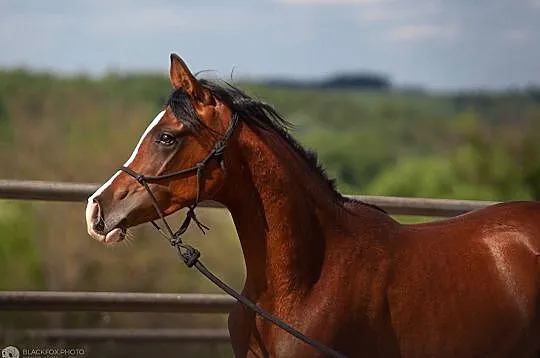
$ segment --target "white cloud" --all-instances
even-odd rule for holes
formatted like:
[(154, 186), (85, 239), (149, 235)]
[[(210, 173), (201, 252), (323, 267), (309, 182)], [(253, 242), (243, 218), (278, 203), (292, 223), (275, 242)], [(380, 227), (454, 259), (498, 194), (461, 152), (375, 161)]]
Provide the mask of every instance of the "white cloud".
[(458, 32), (455, 26), (431, 25), (407, 25), (405, 26), (401, 26), (393, 30), (390, 34), (390, 39), (398, 41), (419, 41), (435, 39), (450, 40), (455, 38)]
[(428, 16), (433, 16), (442, 12), (442, 4), (436, 1), (430, 1), (426, 2), (422, 0), (418, 0), (413, 4), (406, 4), (395, 2), (384, 2), (378, 3), (364, 9), (361, 9), (358, 14), (358, 19), (366, 21), (382, 21), (425, 18)]
[(166, 33), (172, 30), (185, 30), (190, 31), (231, 29), (233, 27), (244, 27), (248, 25), (252, 17), (247, 15), (245, 11), (238, 11), (238, 9), (221, 9), (223, 8), (208, 9), (197, 7), (173, 7), (165, 5), (151, 5), (145, 6), (133, 7), (125, 11), (124, 15), (119, 17), (117, 12), (107, 13), (101, 12), (96, 14), (88, 19), (88, 27), (106, 34), (117, 31), (121, 33), (131, 32), (132, 33)]
[(369, 4), (385, 2), (392, 1), (390, 0), (276, 0), (282, 3), (290, 4), (305, 5), (354, 5)]
[(400, 18), (404, 15), (402, 13), (397, 11), (393, 11), (389, 9), (369, 9), (371, 10), (364, 11), (359, 15), (360, 19), (370, 21), (391, 20)]
[(508, 42), (515, 43), (521, 43), (529, 41), (531, 37), (531, 33), (523, 29), (512, 29), (507, 31), (503, 34), (503, 36)]
[(86, 6), (82, 11), (76, 12), (68, 8), (57, 8), (45, 9), (44, 13), (20, 12), (15, 12), (6, 16), (0, 16), (0, 40), (6, 41), (10, 40), (15, 41), (12, 33), (20, 34), (53, 40), (60, 35), (71, 33), (110, 37), (136, 36), (148, 34), (165, 36), (173, 31), (184, 31), (188, 34), (203, 30), (213, 31), (236, 28), (245, 28), (254, 21), (253, 16), (243, 9), (214, 7), (210, 9), (196, 6), (177, 6), (135, 3), (130, 6), (125, 6), (124, 0), (115, 1), (103, 12), (103, 7), (110, 0), (96, 0), (88, 4), (80, 2)]
[[(40, 51), (44, 50), (64, 32), (68, 29), (78, 26), (75, 19), (63, 16), (61, 14), (47, 13), (41, 15), (35, 14), (18, 14), (16, 13), (0, 21), (0, 44), (4, 47), (8, 44), (14, 45), (17, 50), (34, 51)], [(32, 48), (28, 50), (28, 44), (31, 44)], [(19, 46), (22, 42), (26, 46)]]

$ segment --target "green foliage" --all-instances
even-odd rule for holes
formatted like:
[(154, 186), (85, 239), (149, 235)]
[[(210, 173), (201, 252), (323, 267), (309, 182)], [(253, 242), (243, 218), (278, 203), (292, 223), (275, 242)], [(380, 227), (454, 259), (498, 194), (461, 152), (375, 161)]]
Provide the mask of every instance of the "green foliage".
[[(517, 146), (509, 143), (510, 139), (500, 132), (486, 136), (476, 127), (478, 123), (470, 122), (466, 125), (469, 140), (453, 149), (448, 155), (441, 155), (404, 158), (398, 161), (396, 165), (381, 172), (368, 188), (368, 192), (376, 194), (404, 196), (416, 196), (488, 200), (523, 200), (538, 199), (540, 172), (540, 156), (538, 152), (538, 145), (539, 141), (531, 139), (529, 134), (525, 135)], [(535, 134), (531, 137), (539, 137)]]
[(8, 116), (6, 105), (4, 103), (3, 99), (0, 93), (0, 147), (5, 146), (12, 142), (13, 138), (13, 131), (12, 124)]
[(36, 227), (34, 225), (32, 208), (30, 204), (11, 201), (0, 201), (0, 234), (1, 232), (0, 244), (0, 290), (27, 289), (44, 289), (44, 275), (42, 262), (34, 240)]
[[(251, 83), (239, 83), (247, 92), (271, 104), (295, 125), (291, 133), (305, 146), (316, 151), (330, 176), (337, 179), (338, 188), (347, 193), (495, 200), (540, 199), (540, 104), (537, 88), (521, 92), (491, 93), (434, 94), (420, 91), (370, 92), (277, 88)], [(105, 181), (120, 163), (124, 162), (150, 119), (158, 112), (171, 90), (168, 78), (153, 74), (109, 74), (97, 79), (84, 76), (65, 77), (21, 70), (0, 71), (0, 176), (6, 178), (96, 182)], [(166, 243), (152, 231), (142, 228), (134, 231), (137, 237), (130, 246), (111, 249), (88, 239), (84, 226), (83, 205), (0, 201), (0, 289), (104, 290), (164, 292), (217, 292), (211, 285), (184, 269)], [(196, 232), (188, 232), (188, 241), (193, 240), (225, 280), (240, 289), (244, 270), (240, 248), (230, 219), (224, 211), (201, 210), (202, 217), (213, 229), (203, 241)], [(111, 314), (112, 324), (127, 326), (163, 327), (163, 317), (149, 314), (139, 319)], [(48, 323), (52, 326), (83, 326), (103, 324), (101, 314), (83, 313), (66, 316), (64, 321)], [(167, 320), (174, 326), (224, 326), (224, 317), (198, 318), (181, 316)], [(1, 319), (13, 326), (24, 325), (19, 314)]]

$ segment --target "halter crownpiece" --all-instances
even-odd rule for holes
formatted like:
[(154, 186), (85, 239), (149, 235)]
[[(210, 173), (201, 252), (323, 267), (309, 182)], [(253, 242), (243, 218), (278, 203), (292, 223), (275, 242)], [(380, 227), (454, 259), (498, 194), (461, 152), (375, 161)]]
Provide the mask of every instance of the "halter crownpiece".
[[(183, 243), (181, 236), (188, 228), (193, 219), (203, 234), (210, 229), (197, 219), (195, 212), (200, 200), (201, 181), (204, 168), (212, 158), (217, 161), (225, 175), (227, 174), (224, 158), (224, 153), (228, 141), (232, 135), (239, 120), (238, 113), (233, 113), (230, 124), (222, 138), (218, 140), (205, 158), (192, 167), (171, 173), (155, 176), (147, 176), (137, 172), (126, 166), (122, 166), (117, 169), (132, 177), (145, 188), (158, 215), (165, 227), (166, 232), (154, 221), (150, 221), (161, 235), (165, 237), (173, 247), (175, 247), (180, 257), (188, 267), (196, 267), (199, 272), (220, 288), (245, 306), (280, 328), (322, 353), (330, 357), (345, 358), (344, 355), (325, 345), (306, 336), (280, 319), (258, 306), (246, 297), (240, 294), (227, 285), (211, 272), (206, 267), (200, 260), (200, 251), (188, 244)], [(196, 172), (197, 186), (196, 198), (193, 204), (188, 207), (188, 211), (184, 220), (177, 231), (173, 232), (162, 211), (156, 198), (149, 187), (149, 183), (186, 174)]]

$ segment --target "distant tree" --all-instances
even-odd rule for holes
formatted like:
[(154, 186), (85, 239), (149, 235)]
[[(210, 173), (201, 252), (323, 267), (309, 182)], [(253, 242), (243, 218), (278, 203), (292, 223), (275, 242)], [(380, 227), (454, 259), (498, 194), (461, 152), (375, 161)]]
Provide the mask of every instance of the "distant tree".
[(386, 91), (390, 90), (392, 86), (390, 80), (385, 76), (376, 74), (362, 73), (342, 73), (331, 77), (321, 82), (319, 87), (323, 89), (362, 89), (380, 91)]
[(13, 132), (12, 124), (10, 120), (8, 111), (3, 98), (2, 94), (0, 92), (0, 145), (7, 144), (12, 140)]
[(524, 183), (529, 189), (532, 195), (535, 200), (540, 200), (540, 113), (539, 111), (537, 119), (531, 128), (523, 141), (523, 144), (521, 148), (521, 165), (523, 172)]
[(534, 101), (539, 102), (540, 102), (540, 86), (529, 86), (531, 87), (527, 88), (526, 92)]
[(386, 76), (372, 73), (341, 73), (322, 80), (302, 80), (291, 78), (276, 78), (263, 81), (263, 84), (274, 87), (298, 89), (325, 89), (348, 90), (361, 90), (384, 91), (389, 91), (392, 87), (391, 81)]

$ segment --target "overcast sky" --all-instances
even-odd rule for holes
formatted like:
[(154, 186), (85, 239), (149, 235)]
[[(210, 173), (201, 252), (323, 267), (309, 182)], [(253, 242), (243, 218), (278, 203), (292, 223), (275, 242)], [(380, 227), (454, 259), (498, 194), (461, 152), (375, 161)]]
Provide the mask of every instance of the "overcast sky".
[(436, 89), (476, 88), (480, 87), (499, 88), (540, 84), (540, 0), (226, 0), (171, 1), (163, 0), (144, 1), (138, 0), (0, 0), (0, 67), (25, 66), (38, 69), (52, 69), (64, 72), (82, 71), (97, 74), (116, 69), (128, 71), (143, 69), (167, 73), (170, 52), (177, 52), (194, 70), (213, 69), (221, 77), (228, 77), (233, 69), (236, 76), (273, 76), (318, 77), (341, 71), (367, 70), (387, 73), (395, 83), (421, 85)]

